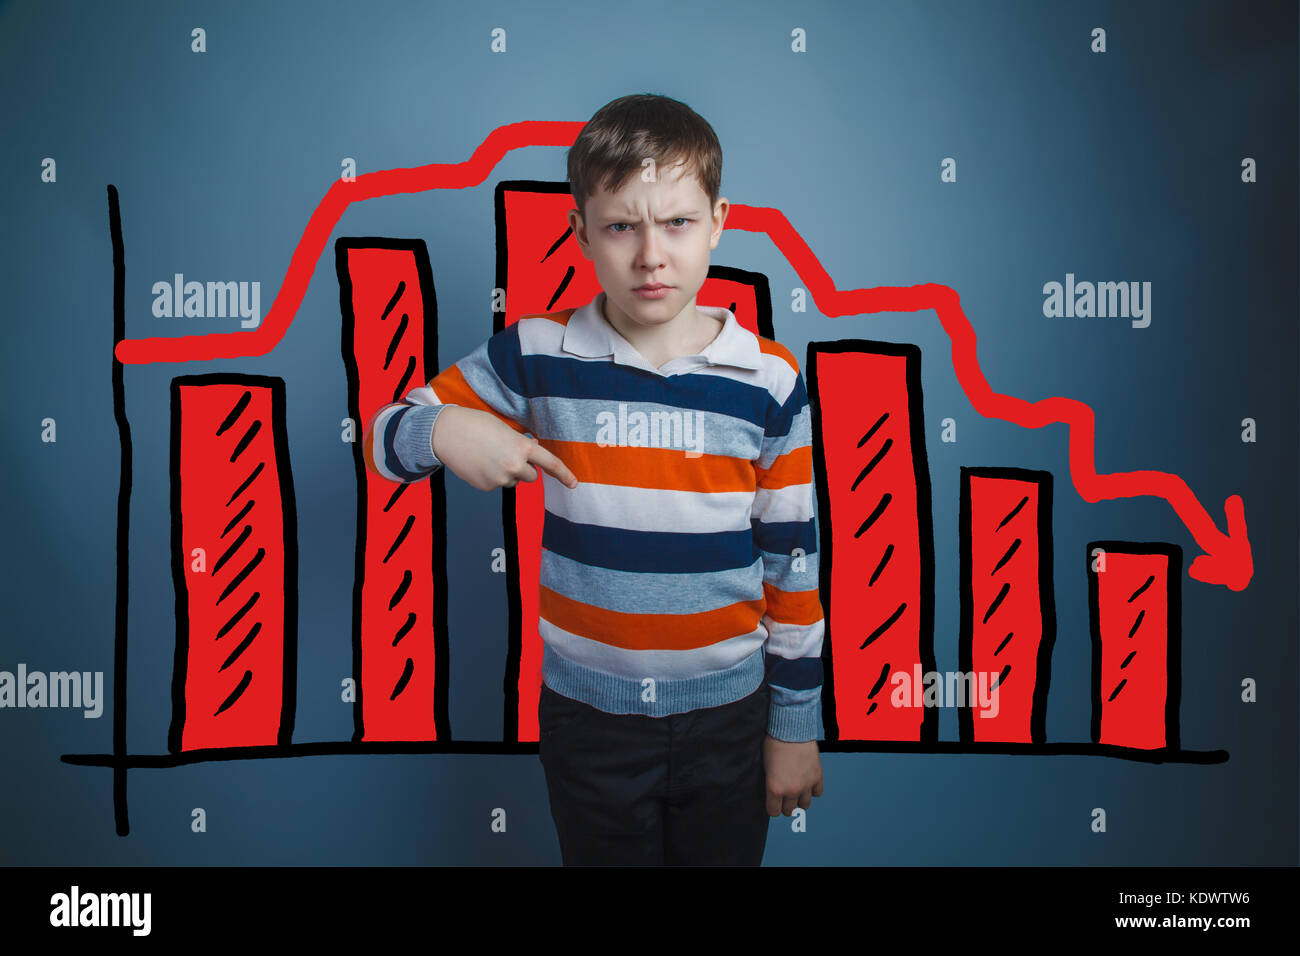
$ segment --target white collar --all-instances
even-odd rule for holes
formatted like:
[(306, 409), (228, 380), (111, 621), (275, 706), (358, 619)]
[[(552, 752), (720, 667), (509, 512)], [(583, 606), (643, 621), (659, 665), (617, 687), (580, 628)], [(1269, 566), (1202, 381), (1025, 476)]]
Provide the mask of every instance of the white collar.
[[(612, 356), (616, 363), (649, 368), (649, 364), (622, 335), (607, 322), (602, 311), (605, 294), (602, 290), (592, 301), (574, 311), (566, 324), (561, 346), (565, 351), (587, 357)], [(697, 310), (723, 322), (723, 328), (714, 340), (699, 353), (711, 365), (724, 364), (752, 370), (761, 369), (761, 353), (756, 336), (740, 325), (734, 314), (727, 308), (696, 305)]]

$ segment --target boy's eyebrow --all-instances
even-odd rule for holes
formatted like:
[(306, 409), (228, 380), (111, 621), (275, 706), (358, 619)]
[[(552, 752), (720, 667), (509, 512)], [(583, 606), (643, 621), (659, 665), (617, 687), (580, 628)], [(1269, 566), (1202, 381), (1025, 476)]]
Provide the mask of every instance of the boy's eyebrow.
[[(613, 211), (599, 215), (599, 220), (614, 222), (639, 218), (631, 212), (623, 210)], [(700, 211), (695, 209), (691, 209), (678, 212), (674, 215), (670, 215), (656, 221), (660, 222), (666, 222), (678, 218), (701, 215)]]

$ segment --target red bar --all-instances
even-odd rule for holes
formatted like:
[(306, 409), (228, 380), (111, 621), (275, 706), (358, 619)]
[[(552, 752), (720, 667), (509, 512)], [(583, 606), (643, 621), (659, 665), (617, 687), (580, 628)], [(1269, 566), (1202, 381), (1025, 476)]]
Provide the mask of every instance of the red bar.
[(1088, 583), (1093, 652), (1093, 701), (1092, 740), (1097, 743), (1139, 749), (1178, 748), (1179, 659), (1181, 618), (1180, 609), (1181, 548), (1175, 545), (1109, 541), (1088, 544)]
[(819, 499), (819, 523), (831, 533), (822, 535), (823, 576), (830, 567), (826, 613), (833, 705), (826, 704), (826, 739), (933, 741), (937, 738), (937, 711), (923, 706), (923, 695), (913, 686), (918, 676), (933, 671), (933, 540), (920, 385), (920, 350), (914, 345), (852, 340), (809, 345), (808, 386), (814, 413), (814, 446)]
[[(354, 741), (427, 741), (447, 738), (446, 676), (445, 541), (445, 491), (441, 474), (409, 484), (393, 483), (367, 470), (361, 460), (359, 427), (354, 448), (359, 491), (356, 603), (354, 626), (354, 676), (357, 680), (357, 724)], [(343, 304), (343, 355), (349, 382), (349, 409), (354, 422), (367, 423), (378, 409), (401, 398), (436, 374), (436, 314), (430, 266), (424, 243), (418, 240), (364, 239), (338, 242), (337, 261)]]
[(962, 468), (960, 493), (961, 631), (959, 638), (959, 670), (974, 677), (968, 687), (980, 694), (958, 710), (961, 740), (1043, 743), (1051, 648), (1055, 637), (1051, 523), (1052, 477), (1048, 472), (1009, 468)]
[(294, 643), (296, 622), (296, 536), (284, 424), (283, 381), (259, 376), (202, 375), (173, 378), (171, 483), (173, 572), (177, 593), (177, 647), (169, 747), (171, 752), (288, 743), (292, 732)]
[[(601, 290), (595, 272), (568, 230), (567, 211), (575, 207), (567, 182), (502, 181), (495, 190), (497, 234), (497, 287), (507, 290), (504, 312), (494, 314), (494, 334), (524, 316), (576, 308), (588, 302)], [(508, 645), (505, 681), (504, 740), (535, 743), (539, 736), (537, 714), (541, 682), (541, 641), (538, 631), (540, 558), (544, 509), (543, 482), (524, 482), (503, 490), (504, 537), (507, 551)]]

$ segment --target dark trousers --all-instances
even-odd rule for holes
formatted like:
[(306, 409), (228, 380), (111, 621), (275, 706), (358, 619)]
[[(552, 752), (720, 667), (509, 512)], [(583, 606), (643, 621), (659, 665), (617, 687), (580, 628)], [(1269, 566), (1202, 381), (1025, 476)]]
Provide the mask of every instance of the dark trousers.
[(767, 727), (770, 691), (765, 681), (752, 695), (729, 704), (661, 717), (611, 714), (559, 694), (542, 683), (539, 704), (539, 748), (564, 865), (699, 865), (760, 866), (769, 826), (762, 749)]

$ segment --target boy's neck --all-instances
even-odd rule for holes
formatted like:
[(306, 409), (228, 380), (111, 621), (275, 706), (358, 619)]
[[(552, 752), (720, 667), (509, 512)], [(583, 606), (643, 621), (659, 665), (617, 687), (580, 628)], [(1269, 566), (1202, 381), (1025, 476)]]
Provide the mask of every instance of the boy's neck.
[(600, 313), (605, 322), (621, 334), (652, 367), (658, 368), (677, 358), (698, 354), (719, 336), (725, 323), (699, 310), (693, 303), (671, 320), (656, 327), (646, 327), (627, 322), (629, 328), (622, 328), (610, 319), (606, 295), (602, 292), (600, 296)]

